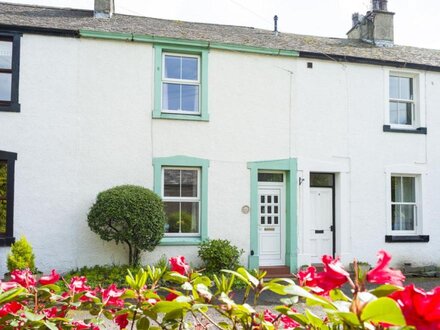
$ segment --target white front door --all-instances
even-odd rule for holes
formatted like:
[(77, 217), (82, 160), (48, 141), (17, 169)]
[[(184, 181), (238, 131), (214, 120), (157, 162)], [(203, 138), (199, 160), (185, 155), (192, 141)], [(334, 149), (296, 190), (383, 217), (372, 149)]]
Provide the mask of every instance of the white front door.
[(259, 202), (259, 248), (260, 266), (270, 266), (285, 265), (285, 203), (284, 186), (283, 184), (265, 183), (260, 183), (259, 186), (258, 196)]
[(310, 220), (308, 227), (310, 232), (311, 246), (311, 263), (321, 263), (321, 259), (322, 255), (333, 255), (333, 192), (332, 188), (319, 187), (310, 187)]

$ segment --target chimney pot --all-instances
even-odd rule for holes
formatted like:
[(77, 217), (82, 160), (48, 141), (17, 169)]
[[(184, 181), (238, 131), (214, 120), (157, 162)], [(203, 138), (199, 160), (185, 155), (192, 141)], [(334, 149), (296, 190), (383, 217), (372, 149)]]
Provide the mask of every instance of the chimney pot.
[(355, 12), (357, 13), (353, 13), (352, 16), (352, 26), (355, 27), (358, 23), (359, 25), (360, 20), (359, 13)]
[(388, 11), (387, 8), (387, 0), (372, 0), (372, 10)]
[(94, 17), (97, 18), (111, 18), (114, 13), (114, 0), (94, 0)]

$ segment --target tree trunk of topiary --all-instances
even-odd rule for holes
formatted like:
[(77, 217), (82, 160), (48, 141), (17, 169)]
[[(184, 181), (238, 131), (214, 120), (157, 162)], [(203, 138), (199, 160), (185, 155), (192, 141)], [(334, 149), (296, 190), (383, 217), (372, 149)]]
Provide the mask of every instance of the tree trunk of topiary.
[(132, 266), (139, 266), (140, 262), (140, 251), (136, 246), (132, 246), (129, 242), (126, 242), (129, 248), (129, 265)]

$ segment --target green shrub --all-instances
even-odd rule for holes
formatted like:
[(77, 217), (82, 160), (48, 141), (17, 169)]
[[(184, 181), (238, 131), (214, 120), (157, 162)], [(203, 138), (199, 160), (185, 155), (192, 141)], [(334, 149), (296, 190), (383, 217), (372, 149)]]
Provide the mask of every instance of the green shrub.
[(10, 273), (11, 272), (16, 269), (22, 270), (28, 268), (33, 272), (36, 272), (35, 265), (35, 258), (32, 247), (23, 235), (19, 240), (12, 244), (10, 252), (7, 257), (7, 267)]
[(117, 244), (124, 243), (128, 245), (129, 253), (129, 265), (133, 266), (139, 264), (140, 258), (140, 251), (152, 251), (160, 241), (164, 233), (165, 219), (165, 215), (160, 197), (150, 190), (139, 186), (128, 185), (124, 185), (109, 189), (98, 194), (96, 202), (92, 207), (88, 215), (88, 223), (91, 230), (99, 235), (104, 241), (115, 241)]
[(107, 287), (113, 283), (120, 287), (126, 287), (127, 285), (125, 279), (128, 268), (135, 275), (141, 267), (131, 267), (127, 265), (96, 265), (90, 267), (86, 266), (69, 271), (64, 277), (68, 284), (73, 276), (85, 276), (87, 279), (87, 285), (94, 287), (99, 286), (103, 287)]
[(231, 245), (230, 241), (226, 240), (216, 239), (214, 240), (207, 240), (201, 243), (198, 252), (199, 257), (201, 258), (204, 263), (205, 268), (207, 273), (219, 273), (223, 269), (235, 270), (240, 266), (239, 259), (241, 255), (244, 251), (239, 249), (235, 246)]

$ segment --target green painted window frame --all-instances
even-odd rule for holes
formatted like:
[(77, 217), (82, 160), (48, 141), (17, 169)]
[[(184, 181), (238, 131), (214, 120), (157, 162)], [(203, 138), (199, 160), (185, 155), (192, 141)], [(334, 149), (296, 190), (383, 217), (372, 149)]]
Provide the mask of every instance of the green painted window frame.
[(208, 238), (208, 176), (209, 160), (194, 157), (184, 156), (173, 156), (169, 157), (163, 157), (153, 158), (154, 178), (154, 192), (162, 198), (162, 176), (164, 167), (199, 168), (200, 170), (200, 236), (195, 237), (191, 236), (186, 237), (184, 236), (167, 236), (162, 239), (159, 245), (165, 246), (170, 245), (174, 245), (178, 246), (185, 245), (199, 245), (200, 243)]
[[(155, 44), (154, 47), (155, 58), (154, 69), (154, 101), (153, 118), (160, 119), (188, 120), (195, 121), (209, 121), (208, 106), (208, 49), (199, 47), (189, 46)], [(196, 114), (162, 113), (162, 84), (163, 62), (163, 53), (170, 53), (178, 55), (196, 55), (200, 57), (200, 100), (199, 106), (200, 113)]]

